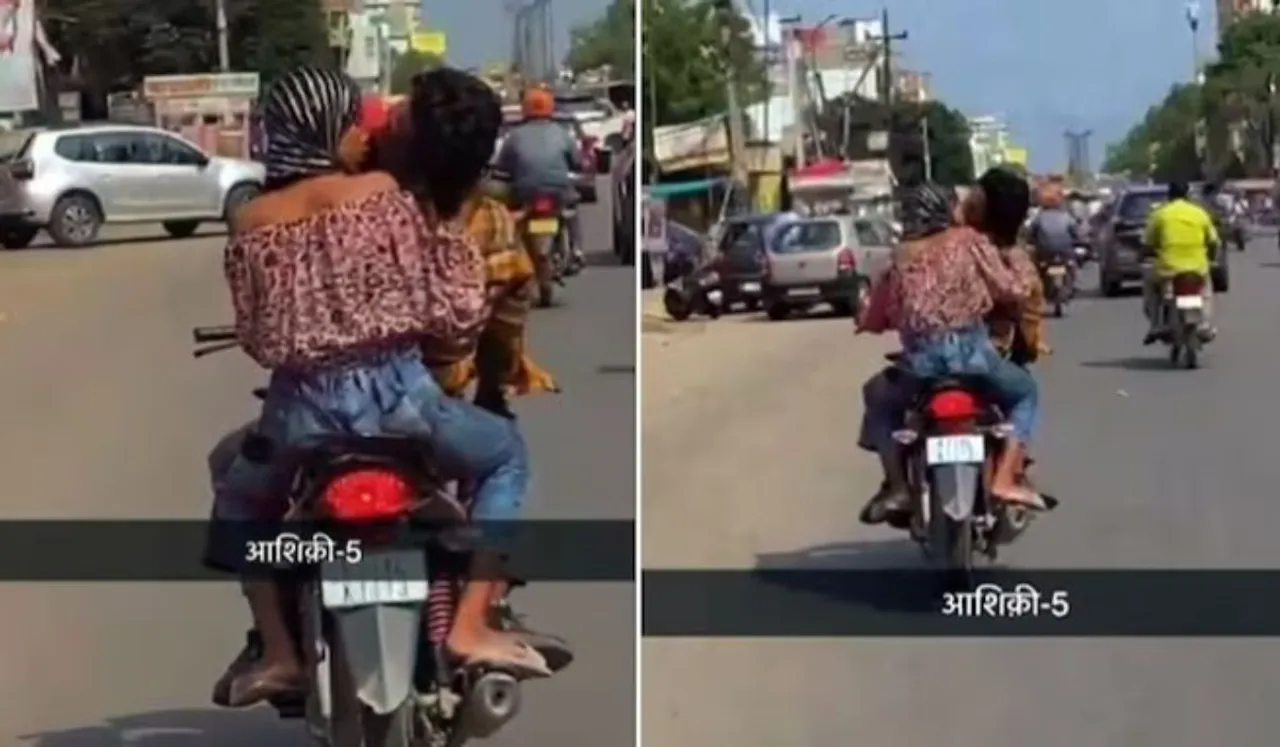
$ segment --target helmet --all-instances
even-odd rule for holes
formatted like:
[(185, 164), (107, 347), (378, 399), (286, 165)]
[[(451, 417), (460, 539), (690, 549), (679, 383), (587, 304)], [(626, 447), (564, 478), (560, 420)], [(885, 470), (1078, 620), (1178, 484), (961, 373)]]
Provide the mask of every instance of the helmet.
[(903, 239), (910, 240), (920, 239), (942, 232), (952, 224), (952, 213), (955, 197), (953, 190), (931, 182), (925, 182), (917, 186), (910, 188), (903, 196), (901, 204), (901, 216), (903, 227)]
[(555, 103), (553, 94), (543, 87), (529, 89), (525, 92), (522, 102), (522, 113), (525, 118), (549, 118), (554, 113)]

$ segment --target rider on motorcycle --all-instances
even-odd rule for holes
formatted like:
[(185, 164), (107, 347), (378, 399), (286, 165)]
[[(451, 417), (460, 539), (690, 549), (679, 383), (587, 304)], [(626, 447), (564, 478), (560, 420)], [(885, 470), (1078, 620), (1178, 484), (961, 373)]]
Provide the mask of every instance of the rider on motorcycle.
[[(273, 372), (256, 430), (286, 448), (329, 434), (410, 433), (452, 460), (444, 469), (447, 479), (465, 478), (473, 484), (472, 518), (488, 523), (518, 518), (528, 487), (528, 457), (523, 438), (514, 422), (449, 396), (427, 365), (469, 357), (493, 310), (479, 247), (455, 228), (491, 154), (501, 117), (499, 104), (482, 82), (455, 70), (435, 70), (416, 83), (412, 105), (414, 169), (433, 178), (414, 182), (412, 195), (385, 172), (356, 174), (340, 159), (341, 141), (356, 123), (358, 87), (344, 75), (320, 68), (302, 68), (274, 82), (263, 102), (264, 123), (270, 133), (265, 158), (271, 190), (241, 210), (227, 254), (227, 275), (235, 306), (238, 338), (251, 357)], [(246, 649), (214, 688), (216, 703), (244, 707), (275, 695), (305, 690), (307, 677), (288, 623), (292, 585), (287, 578), (245, 578), (244, 589), (262, 645), (260, 652)], [(491, 622), (493, 604), (504, 594), (501, 532), (485, 531), (474, 554), (445, 645), (450, 656), (462, 661), (497, 663), (530, 676), (550, 675), (547, 658), (535, 649), (538, 639), (500, 629)], [(236, 521), (278, 521), (286, 510), (271, 467), (237, 456), (214, 474), (216, 497), (206, 563), (231, 572), (246, 571), (243, 545), (233, 532)]]
[(1037, 265), (1042, 266), (1056, 262), (1064, 264), (1068, 269), (1070, 280), (1073, 285), (1075, 269), (1074, 254), (1075, 247), (1083, 243), (1078, 220), (1068, 211), (1064, 203), (1064, 191), (1060, 182), (1052, 181), (1042, 188), (1039, 198), (1040, 209), (1028, 227), (1028, 238)]
[(1143, 341), (1143, 345), (1150, 345), (1162, 337), (1165, 327), (1162, 317), (1162, 295), (1164, 284), (1175, 276), (1184, 273), (1194, 273), (1206, 277), (1203, 286), (1204, 303), (1202, 334), (1207, 340), (1215, 334), (1209, 323), (1212, 292), (1212, 284), (1209, 279), (1211, 249), (1221, 242), (1212, 217), (1204, 208), (1189, 199), (1189, 185), (1183, 181), (1171, 181), (1168, 187), (1168, 202), (1152, 211), (1148, 218), (1144, 234), (1144, 244), (1155, 260), (1144, 277), (1144, 311), (1149, 323), (1149, 329)]
[[(904, 198), (902, 212), (907, 240), (895, 253), (893, 265), (873, 291), (872, 299), (859, 321), (858, 331), (877, 333), (898, 329), (903, 347), (901, 366), (914, 380), (960, 375), (984, 378), (1008, 414), (1016, 432), (1003, 449), (992, 479), (991, 492), (998, 499), (1037, 509), (1052, 508), (1053, 504), (1020, 482), (1026, 446), (1034, 428), (1038, 402), (1037, 384), (1027, 371), (1001, 356), (993, 344), (984, 320), (997, 304), (1022, 305), (1029, 291), (1025, 280), (1007, 267), (995, 246), (1014, 244), (1029, 206), (1029, 191), (1024, 180), (1010, 172), (994, 168), (982, 177), (969, 216), (981, 215), (981, 225), (991, 238), (968, 226), (952, 226), (953, 210), (949, 195), (934, 185), (922, 184)], [(910, 395), (898, 386), (873, 393), (868, 399), (860, 444), (878, 451), (885, 473), (885, 483), (863, 510), (861, 520), (874, 524), (909, 506), (906, 475), (892, 433)]]
[[(527, 206), (538, 193), (552, 192), (563, 195), (566, 205), (576, 205), (577, 195), (572, 175), (583, 170), (579, 145), (568, 129), (554, 120), (555, 104), (553, 93), (543, 88), (531, 88), (525, 93), (522, 103), (523, 121), (511, 130), (502, 145), (495, 167), (509, 176), (515, 206)], [(574, 262), (580, 266), (584, 263), (579, 218), (576, 214), (567, 223)]]

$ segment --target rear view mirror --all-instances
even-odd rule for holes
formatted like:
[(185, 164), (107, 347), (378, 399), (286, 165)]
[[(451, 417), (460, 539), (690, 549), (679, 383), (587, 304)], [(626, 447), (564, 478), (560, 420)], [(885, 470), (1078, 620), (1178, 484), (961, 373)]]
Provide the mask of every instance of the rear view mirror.
[(207, 156), (201, 155), (197, 157), (195, 164), (197, 165), (197, 167), (202, 169), (207, 167), (210, 163), (210, 160)]

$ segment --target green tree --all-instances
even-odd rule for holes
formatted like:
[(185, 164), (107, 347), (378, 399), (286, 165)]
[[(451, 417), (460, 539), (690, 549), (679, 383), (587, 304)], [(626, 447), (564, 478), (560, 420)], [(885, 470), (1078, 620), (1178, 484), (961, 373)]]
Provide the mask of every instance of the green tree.
[(612, 0), (602, 17), (592, 23), (572, 29), (570, 49), (566, 61), (567, 66), (576, 72), (598, 68), (605, 65), (610, 66), (616, 78), (624, 79), (632, 77), (634, 73), (635, 33), (634, 16), (635, 0)]
[(895, 102), (891, 109), (882, 102), (869, 100), (853, 94), (846, 94), (828, 102), (818, 120), (820, 129), (839, 155), (856, 160), (884, 157), (868, 150), (868, 134), (887, 130), (891, 121), (889, 158), (895, 174), (900, 181), (911, 182), (923, 179), (925, 175), (924, 161), (926, 152), (924, 137), (927, 121), (929, 159), (933, 179), (941, 183), (957, 185), (970, 183), (974, 178), (967, 120), (961, 113), (936, 100), (923, 103)]
[(398, 95), (410, 93), (412, 78), (419, 73), (440, 67), (444, 64), (444, 60), (438, 55), (410, 50), (395, 58), (390, 79), (390, 93)]
[(742, 106), (761, 99), (765, 88), (765, 70), (756, 52), (747, 20), (735, 10), (716, 0), (643, 0), (642, 9), (645, 101), (653, 108), (646, 126), (679, 123), (725, 113), (727, 106), (727, 74), (731, 69)]
[(334, 62), (328, 40), (327, 22), (321, 4), (313, 0), (228, 0), (232, 70), (259, 71), (265, 85), (281, 74), (300, 65), (326, 65)]
[[(147, 0), (46, 0), (44, 10), (54, 45), (69, 56), (77, 55), (85, 85), (99, 96), (115, 89), (135, 87), (146, 75), (216, 71), (218, 60), (213, 4), (204, 0), (168, 0), (164, 3)], [(265, 81), (298, 64), (322, 64), (330, 61), (326, 25), (320, 5), (313, 0), (273, 0), (269, 3), (252, 0), (227, 0), (230, 62), (234, 71), (259, 71)]]
[(1274, 165), (1270, 156), (1277, 141), (1277, 101), (1272, 88), (1280, 79), (1280, 16), (1253, 12), (1236, 21), (1225, 30), (1220, 43), (1218, 60), (1205, 68), (1203, 85), (1185, 84), (1173, 87), (1162, 102), (1152, 107), (1121, 141), (1110, 146), (1103, 169), (1163, 180), (1174, 177), (1201, 178), (1206, 175), (1223, 176), (1269, 175)]
[(1111, 173), (1123, 173), (1138, 177), (1147, 177), (1162, 181), (1176, 178), (1191, 180), (1203, 178), (1204, 171), (1197, 148), (1197, 129), (1202, 116), (1203, 107), (1201, 86), (1192, 84), (1180, 84), (1172, 87), (1162, 102), (1149, 108), (1144, 118), (1118, 143), (1109, 148), (1102, 170)]

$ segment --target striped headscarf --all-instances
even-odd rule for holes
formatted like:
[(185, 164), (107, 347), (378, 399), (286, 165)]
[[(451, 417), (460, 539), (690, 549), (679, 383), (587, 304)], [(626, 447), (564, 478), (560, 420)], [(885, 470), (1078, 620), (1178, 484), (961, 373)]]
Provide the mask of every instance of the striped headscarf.
[(301, 67), (276, 80), (270, 87), (261, 105), (261, 115), (265, 138), (263, 157), (268, 185), (279, 185), (299, 179), (340, 170), (337, 158), (338, 145), (344, 133), (358, 122), (362, 95), (354, 81), (340, 71), (315, 67)]

